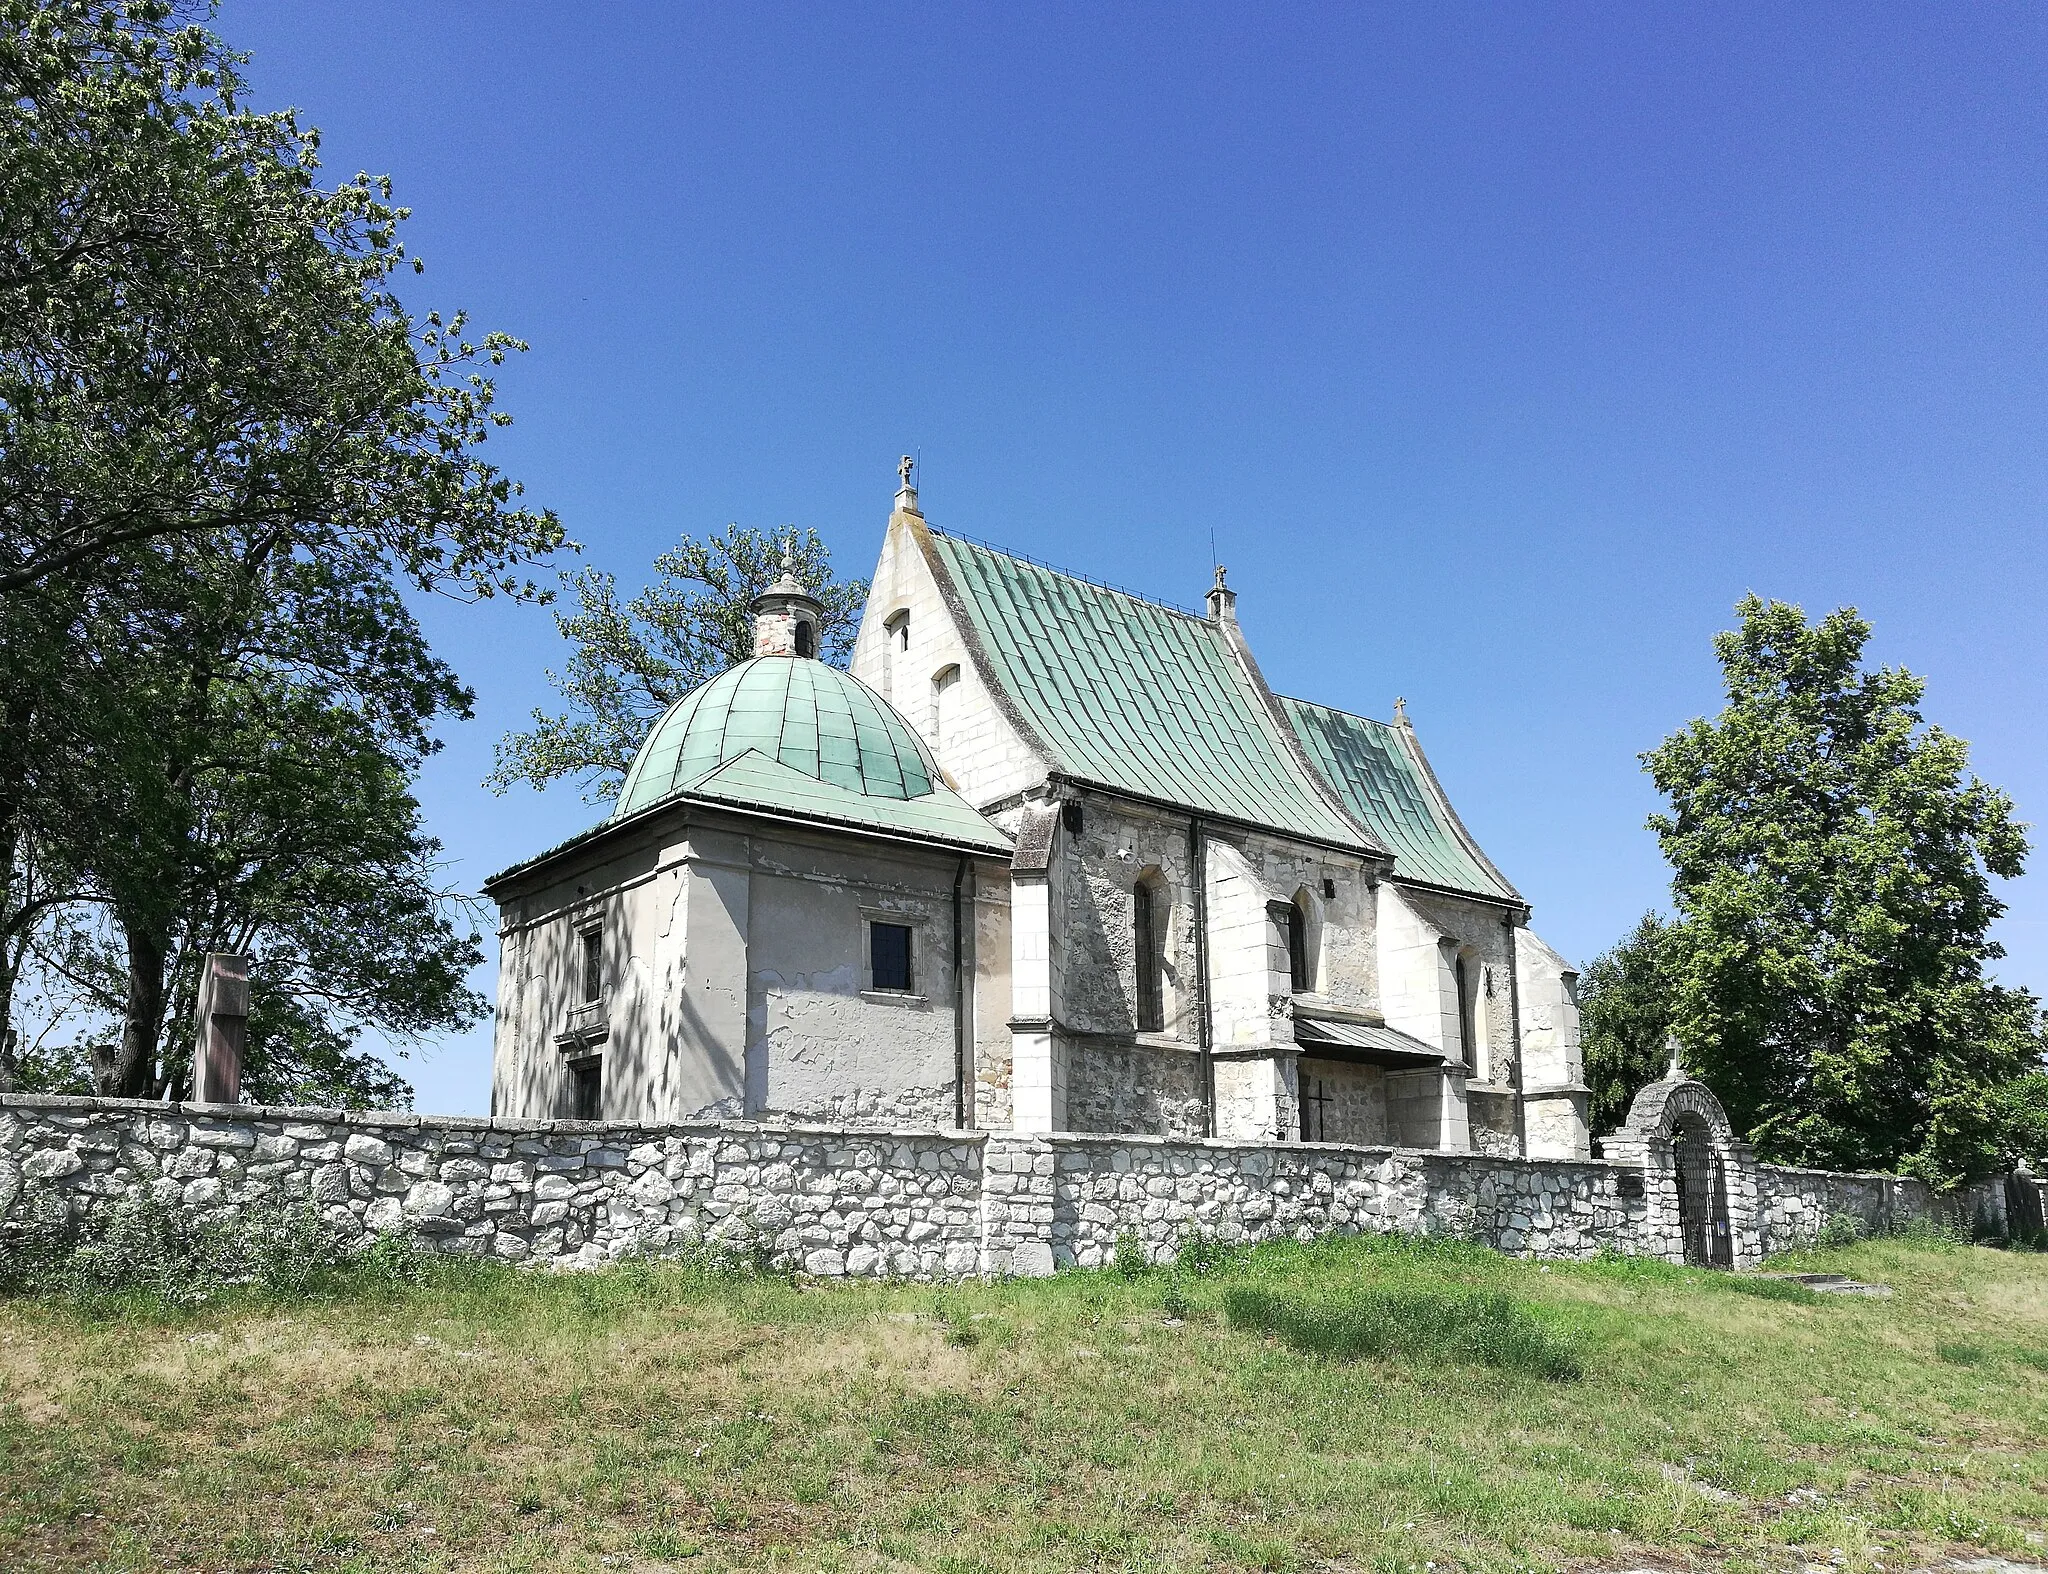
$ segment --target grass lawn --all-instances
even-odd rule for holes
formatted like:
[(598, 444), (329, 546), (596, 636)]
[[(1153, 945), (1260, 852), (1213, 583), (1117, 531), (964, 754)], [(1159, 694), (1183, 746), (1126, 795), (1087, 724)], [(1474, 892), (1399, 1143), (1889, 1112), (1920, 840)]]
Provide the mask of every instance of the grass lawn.
[[(1422, 1570), (1669, 1566), (1906, 1568), (1940, 1555), (2048, 1555), (2048, 1257), (1901, 1239), (1799, 1260), (1892, 1285), (1890, 1300), (1760, 1295), (1757, 1282), (1631, 1262), (1542, 1267), (1458, 1244), (1366, 1239), (1268, 1247), (1206, 1275), (1096, 1272), (981, 1287), (803, 1286), (642, 1264), (562, 1277), (447, 1266), (415, 1285), (352, 1279), (308, 1301), (237, 1295), (195, 1313), (83, 1310), (53, 1299), (0, 1299), (0, 1568), (316, 1570), (1131, 1569)], [(1401, 1331), (1432, 1307), (1475, 1334), (1416, 1341)]]

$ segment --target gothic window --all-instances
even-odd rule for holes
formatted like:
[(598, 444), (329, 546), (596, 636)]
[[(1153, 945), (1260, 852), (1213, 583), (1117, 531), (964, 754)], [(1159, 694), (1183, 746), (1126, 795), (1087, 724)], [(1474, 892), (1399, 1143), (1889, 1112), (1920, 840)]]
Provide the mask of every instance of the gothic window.
[(1310, 947), (1310, 927), (1305, 898), (1299, 894), (1289, 905), (1288, 945), (1291, 988), (1296, 993), (1312, 992), (1316, 986), (1314, 960)]
[(594, 1121), (603, 1119), (602, 1061), (598, 1055), (569, 1062), (570, 1119)]
[(1136, 1025), (1139, 1032), (1164, 1032), (1163, 972), (1164, 893), (1155, 877), (1139, 878), (1133, 888), (1133, 950), (1136, 979)]
[(883, 657), (883, 684), (885, 695), (895, 703), (908, 703), (912, 697), (907, 688), (909, 677), (907, 672), (902, 672), (904, 692), (899, 693), (898, 676), (907, 658), (909, 646), (910, 613), (906, 608), (889, 615), (884, 624)]
[(795, 624), (795, 652), (798, 657), (807, 658), (815, 657), (816, 652), (814, 630), (810, 620), (800, 619)]
[(913, 935), (910, 926), (873, 921), (869, 926), (870, 988), (877, 991), (911, 993), (913, 985)]
[(602, 930), (594, 927), (580, 932), (582, 1001), (593, 1004), (603, 998)]

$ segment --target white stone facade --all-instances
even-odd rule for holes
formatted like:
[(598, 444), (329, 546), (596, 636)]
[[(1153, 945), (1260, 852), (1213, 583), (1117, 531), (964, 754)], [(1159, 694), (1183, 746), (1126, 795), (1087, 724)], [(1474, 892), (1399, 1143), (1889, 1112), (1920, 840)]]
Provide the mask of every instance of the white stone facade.
[[(944, 781), (1016, 846), (1009, 861), (869, 842), (776, 819), (682, 807), (545, 858), (492, 886), (505, 917), (494, 1111), (541, 1119), (575, 1112), (574, 1057), (595, 1047), (604, 1062), (604, 1116), (638, 1119), (766, 1118), (1052, 1134), (1073, 1131), (1272, 1142), (1304, 1137), (1563, 1159), (1590, 1157), (1571, 968), (1531, 933), (1520, 898), (1449, 890), (1417, 878), (1353, 819), (1287, 727), (1236, 623), (1235, 596), (1218, 584), (1204, 620), (1171, 613), (1251, 706), (1233, 724), (1258, 733), (1271, 777), (1311, 795), (1325, 841), (1069, 774), (995, 664), (907, 484), (886, 531), (849, 669), (924, 741)], [(931, 982), (912, 1001), (864, 990), (863, 922), (886, 916), (914, 926)], [(787, 655), (808, 601), (791, 581), (761, 597), (761, 651)], [(596, 928), (606, 949), (603, 1001), (578, 996), (583, 937)], [(965, 861), (962, 931), (955, 942), (953, 885)], [(1423, 762), (1427, 793), (1455, 821)]]

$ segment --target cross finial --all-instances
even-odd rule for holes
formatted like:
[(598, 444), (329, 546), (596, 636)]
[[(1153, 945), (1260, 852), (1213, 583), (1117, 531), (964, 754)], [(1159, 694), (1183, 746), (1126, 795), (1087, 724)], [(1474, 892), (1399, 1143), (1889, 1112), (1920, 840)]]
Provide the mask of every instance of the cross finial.
[(1394, 719), (1396, 723), (1405, 724), (1408, 720), (1404, 697), (1397, 696), (1394, 706)]
[(786, 535), (781, 561), (781, 566), (786, 576), (795, 577), (795, 533), (793, 529)]
[(1669, 1065), (1666, 1076), (1670, 1080), (1682, 1080), (1686, 1075), (1681, 1064), (1682, 1049), (1676, 1033), (1667, 1034), (1666, 1046), (1669, 1056)]
[(897, 467), (903, 488), (908, 490), (911, 486), (911, 479), (914, 466), (914, 462), (911, 456), (907, 454), (902, 456)]

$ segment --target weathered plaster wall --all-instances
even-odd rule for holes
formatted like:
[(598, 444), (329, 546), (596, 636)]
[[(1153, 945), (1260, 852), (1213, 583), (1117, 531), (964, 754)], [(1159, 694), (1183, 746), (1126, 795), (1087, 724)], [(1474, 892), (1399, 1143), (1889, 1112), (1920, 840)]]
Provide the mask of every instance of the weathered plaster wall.
[[(0, 1228), (77, 1218), (142, 1193), (207, 1217), (283, 1200), (310, 1204), (348, 1235), (408, 1231), (436, 1249), (568, 1267), (703, 1242), (764, 1247), (812, 1275), (942, 1277), (1051, 1271), (1056, 1265), (1100, 1263), (1127, 1231), (1161, 1257), (1195, 1235), (1236, 1242), (1365, 1230), (1452, 1233), (1528, 1257), (1581, 1258), (1603, 1249), (1671, 1257), (1682, 1255), (1668, 1142), (1647, 1143), (1645, 1164), (1511, 1160), (1397, 1148), (919, 1131), (880, 1132), (757, 1124), (551, 1123), (0, 1095)], [(1796, 1242), (1834, 1213), (1854, 1213), (1873, 1229), (1954, 1211), (1954, 1202), (1896, 1178), (1772, 1169), (1730, 1175), (1740, 1263), (1754, 1264), (1760, 1234), (1773, 1250)]]
[[(649, 820), (626, 845), (585, 860), (566, 859), (548, 880), (506, 894), (501, 917), (505, 983), (494, 1060), (493, 1109), (512, 1118), (553, 1119), (570, 1113), (567, 1057), (556, 1038), (573, 1029), (596, 1029), (586, 1048), (601, 1054), (607, 1119), (687, 1120), (776, 1116), (895, 1125), (952, 1125), (955, 1073), (952, 888), (960, 863), (955, 855), (783, 827), (763, 837), (742, 817), (680, 807)], [(864, 921), (902, 922), (913, 928), (914, 989), (908, 998), (867, 989)], [(1007, 1014), (1009, 961), (1005, 936), (970, 994), (970, 1008)], [(581, 934), (594, 926), (603, 938), (605, 998), (594, 1006), (583, 1003)], [(992, 907), (1007, 905), (1007, 883), (998, 863), (986, 861), (969, 875)], [(976, 927), (1000, 930), (1004, 920), (967, 892)]]
[[(748, 1116), (899, 1125), (954, 1125), (955, 1042), (953, 1004), (952, 884), (959, 861), (903, 852), (869, 854), (781, 838), (755, 840), (750, 847), (752, 887), (748, 948)], [(912, 931), (912, 992), (907, 996), (868, 989), (864, 924), (871, 920), (907, 925)]]

